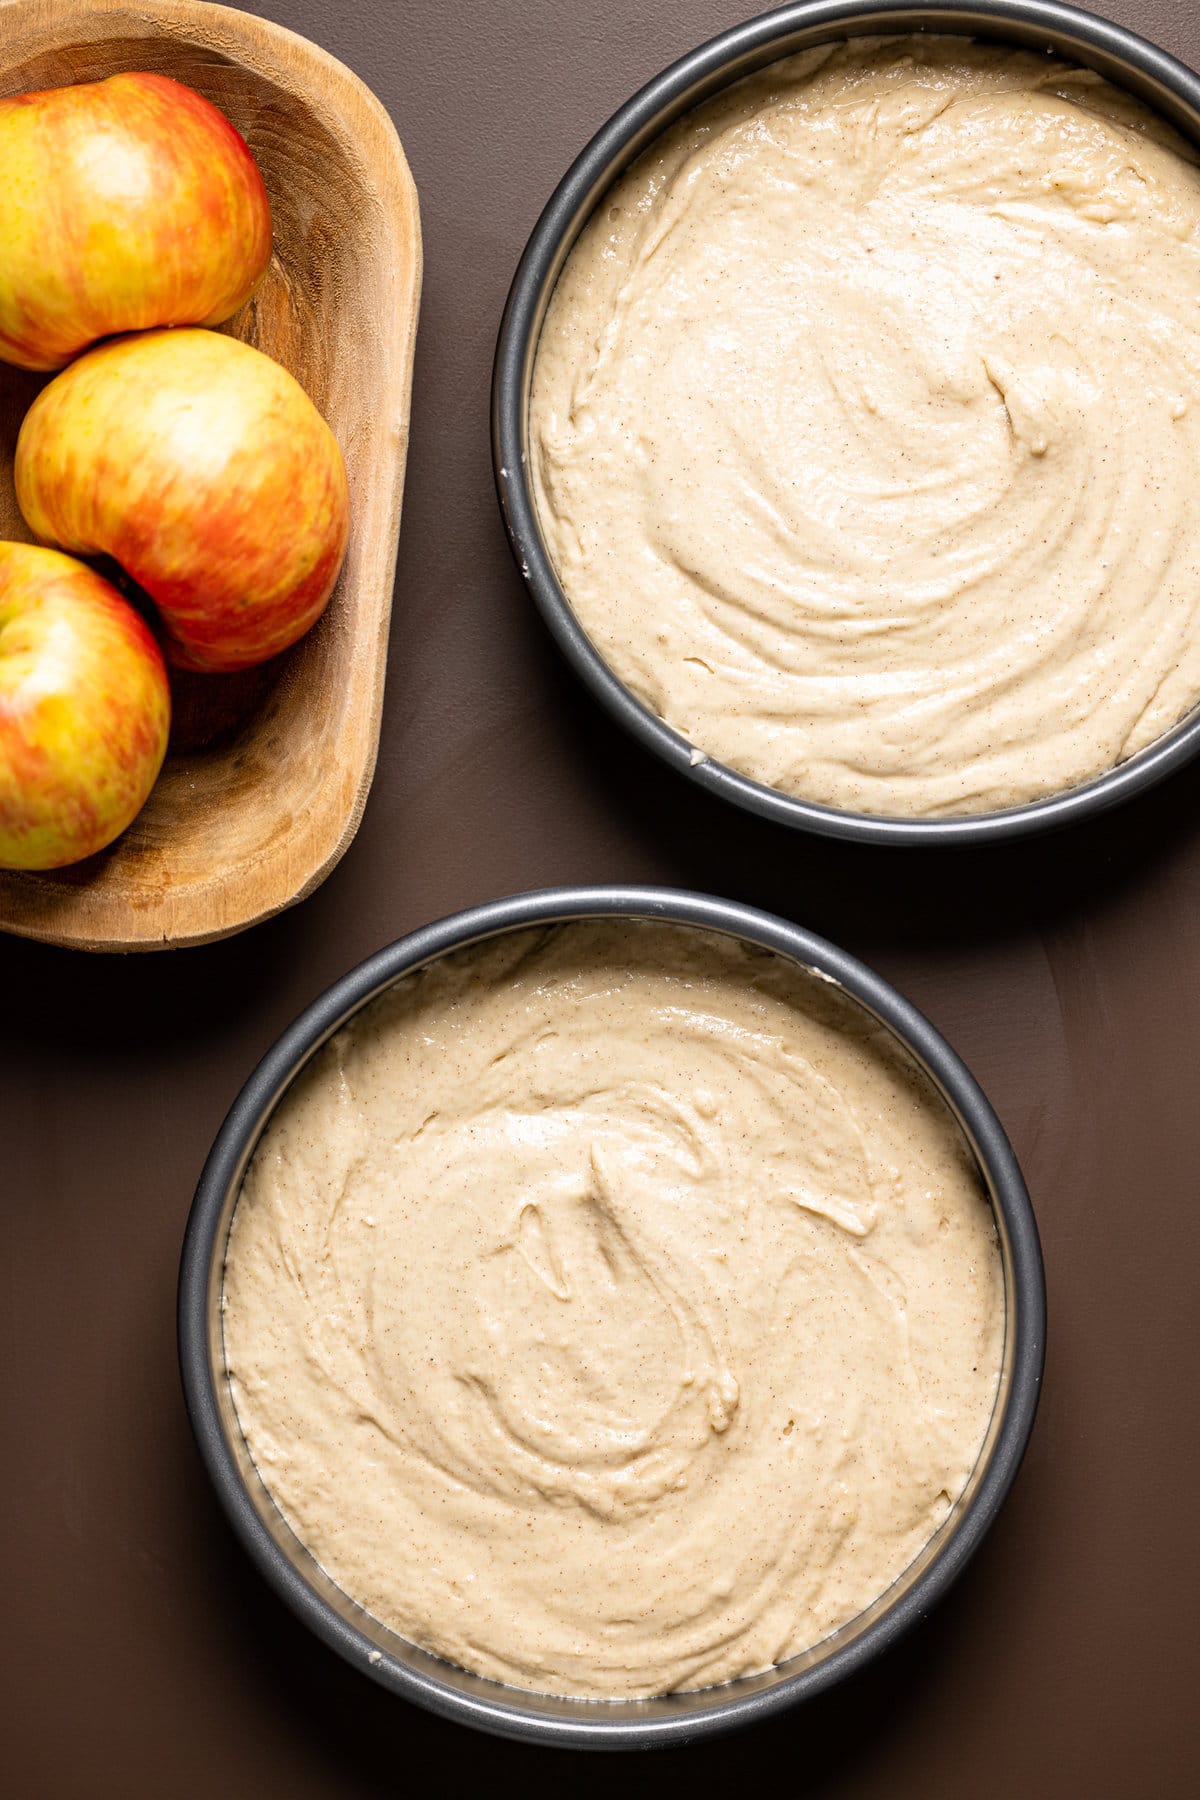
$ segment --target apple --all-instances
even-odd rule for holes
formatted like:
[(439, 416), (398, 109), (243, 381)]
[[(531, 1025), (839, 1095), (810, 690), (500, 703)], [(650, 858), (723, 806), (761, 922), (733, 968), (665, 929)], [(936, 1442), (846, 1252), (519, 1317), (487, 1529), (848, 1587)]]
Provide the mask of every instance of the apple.
[(184, 328), (114, 339), (84, 354), (40, 391), (21, 426), (16, 449), (15, 480), (18, 503), (36, 537), (73, 553), (111, 555), (150, 596), (159, 610), (168, 662), (195, 670), (233, 670), (263, 661), (293, 643), (322, 613), (342, 562), (348, 533), (348, 490), (341, 453), (331, 430), (293, 377), (266, 355), (226, 335)]
[(233, 126), (203, 96), (163, 75), (136, 72), (0, 101), (0, 359), (39, 371), (60, 368), (91, 342), (111, 334), (166, 325), (220, 323), (251, 296), (269, 264), (272, 227), (266, 190), (251, 153)]
[(145, 802), (166, 754), (171, 699), (162, 654), (145, 621), (106, 580), (87, 566), (54, 551), (22, 543), (0, 542), (0, 869), (42, 870), (59, 867), (101, 850), (126, 828)]

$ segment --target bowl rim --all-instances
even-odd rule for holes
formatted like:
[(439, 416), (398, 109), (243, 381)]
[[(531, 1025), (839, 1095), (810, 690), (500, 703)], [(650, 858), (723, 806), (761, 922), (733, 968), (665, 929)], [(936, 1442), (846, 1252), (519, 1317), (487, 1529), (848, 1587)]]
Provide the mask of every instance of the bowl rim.
[(1056, 0), (925, 0), (798, 0), (728, 29), (668, 66), (619, 107), (574, 160), (547, 202), (520, 258), (502, 314), (493, 365), (491, 400), (491, 441), (495, 486), (514, 561), (560, 652), (600, 706), (640, 744), (701, 789), (773, 822), (848, 841), (908, 848), (1002, 841), (1052, 831), (1097, 815), (1158, 783), (1200, 753), (1200, 703), (1145, 749), (1095, 778), (1042, 799), (997, 811), (940, 818), (917, 818), (861, 813), (818, 804), (761, 783), (708, 756), (638, 698), (613, 671), (573, 613), (542, 536), (527, 470), (528, 394), (545, 307), (567, 254), (595, 203), (629, 163), (673, 120), (731, 82), (799, 48), (847, 35), (922, 33), (973, 36), (1045, 48), (1100, 72), (1140, 96), (1200, 146), (1200, 76), (1145, 38), (1123, 26)]
[[(184, 1238), (178, 1288), (178, 1352), (186, 1407), (205, 1470), (238, 1540), (277, 1595), (326, 1645), (388, 1689), (450, 1720), (525, 1741), (576, 1748), (645, 1749), (737, 1729), (815, 1695), (872, 1661), (917, 1623), (957, 1579), (991, 1526), (1014, 1480), (1032, 1429), (1042, 1381), (1046, 1324), (1045, 1280), (1035, 1218), (1016, 1158), (996, 1114), (965, 1065), (935, 1027), (888, 982), (853, 955), (796, 924), (756, 908), (702, 893), (656, 886), (607, 885), (539, 890), (475, 906), (419, 928), (367, 958), (319, 995), (280, 1036), (245, 1082), (217, 1136), (198, 1183)], [(276, 1103), (307, 1062), (350, 1017), (404, 975), (450, 951), (526, 927), (614, 917), (673, 923), (720, 932), (783, 955), (841, 987), (901, 1041), (932, 1080), (969, 1140), (987, 1187), (1005, 1260), (1006, 1369), (969, 1498), (913, 1580), (847, 1643), (813, 1662), (799, 1656), (795, 1673), (754, 1677), (696, 1693), (642, 1702), (600, 1703), (537, 1695), (462, 1672), (422, 1651), (402, 1663), (323, 1598), (269, 1528), (251, 1494), (223, 1418), (218, 1389), (226, 1380), (213, 1343), (229, 1222), (245, 1170)]]

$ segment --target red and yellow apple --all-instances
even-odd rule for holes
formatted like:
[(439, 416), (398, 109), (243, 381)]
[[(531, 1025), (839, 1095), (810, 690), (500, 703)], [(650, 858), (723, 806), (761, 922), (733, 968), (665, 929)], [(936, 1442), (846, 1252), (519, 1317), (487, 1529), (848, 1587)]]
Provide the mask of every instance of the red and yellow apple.
[(24, 418), (16, 449), (15, 478), (18, 504), (37, 537), (72, 553), (111, 555), (151, 597), (160, 612), (168, 661), (198, 670), (235, 670), (267, 659), (300, 637), (323, 611), (338, 574), (348, 534), (348, 491), (343, 461), (334, 435), (292, 375), (268, 357), (230, 337), (202, 330), (155, 331), (108, 342), (83, 355), (43, 389)]
[(122, 73), (101, 81), (0, 99), (0, 358), (31, 369), (56, 369), (100, 337), (158, 326), (219, 323), (252, 295), (271, 259), (271, 221), (265, 186), (247, 146), (232, 125), (201, 95), (168, 77), (151, 73)]
[(170, 697), (163, 657), (146, 623), (109, 583), (87, 566), (54, 551), (21, 543), (0, 542), (0, 869), (44, 870), (61, 866), (101, 850), (126, 828), (145, 802), (164, 758), (170, 721)]

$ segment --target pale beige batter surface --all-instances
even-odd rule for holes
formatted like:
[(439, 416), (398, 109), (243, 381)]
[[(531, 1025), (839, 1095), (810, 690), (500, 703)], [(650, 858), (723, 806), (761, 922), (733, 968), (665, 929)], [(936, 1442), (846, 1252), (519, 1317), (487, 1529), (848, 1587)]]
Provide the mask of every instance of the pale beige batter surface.
[(818, 802), (887, 816), (991, 812), (1048, 795), (1103, 772), (1160, 736), (1200, 699), (1200, 178), (1191, 151), (1148, 111), (1092, 74), (1047, 57), (948, 38), (858, 41), (780, 62), (688, 116), (651, 147), (603, 201), (571, 254), (549, 309), (534, 370), (530, 458), (540, 519), (569, 601), (595, 644), (627, 686), (703, 752), (763, 782)]
[(434, 964), (367, 1009), (327, 1046), (277, 1112), (257, 1152), (233, 1221), (225, 1273), (224, 1342), (236, 1409), (257, 1467), (294, 1530), (345, 1592), (402, 1635), (458, 1664), (523, 1688), (608, 1699), (705, 1686), (765, 1668), (813, 1644), (869, 1605), (921, 1550), (967, 1481), (991, 1416), (1002, 1349), (1005, 1303), (993, 1221), (975, 1170), (942, 1105), (856, 1004), (783, 960), (680, 927), (598, 922), (524, 933)]

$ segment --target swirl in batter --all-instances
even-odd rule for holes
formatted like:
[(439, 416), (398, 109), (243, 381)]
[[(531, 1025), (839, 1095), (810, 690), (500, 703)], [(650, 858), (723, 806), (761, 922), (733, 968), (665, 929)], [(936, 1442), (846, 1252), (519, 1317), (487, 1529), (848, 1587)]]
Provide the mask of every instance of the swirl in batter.
[(238, 1416), (257, 1469), (297, 1534), (342, 1589), (403, 1637), (469, 1669), (524, 1688), (599, 1699), (708, 1686), (766, 1668), (814, 1644), (872, 1603), (920, 1552), (968, 1480), (988, 1423), (998, 1380), (1005, 1307), (994, 1226), (976, 1171), (944, 1107), (859, 1007), (783, 960), (691, 929), (610, 922), (523, 933), (434, 963), (361, 1013), (321, 1053), (276, 1113), (250, 1168), (231, 1229), (224, 1280), (224, 1348)]
[(551, 302), (537, 354), (531, 405), (531, 470), (542, 527), (572, 608), (604, 657), (635, 694), (704, 753), (766, 784), (813, 801), (883, 816), (987, 813), (1045, 797), (1103, 773), (1162, 735), (1200, 700), (1200, 178), (1193, 152), (1148, 110), (1092, 73), (1036, 54), (935, 38), (855, 42), (798, 55), (738, 84), (668, 130), (606, 196), (573, 249)]

